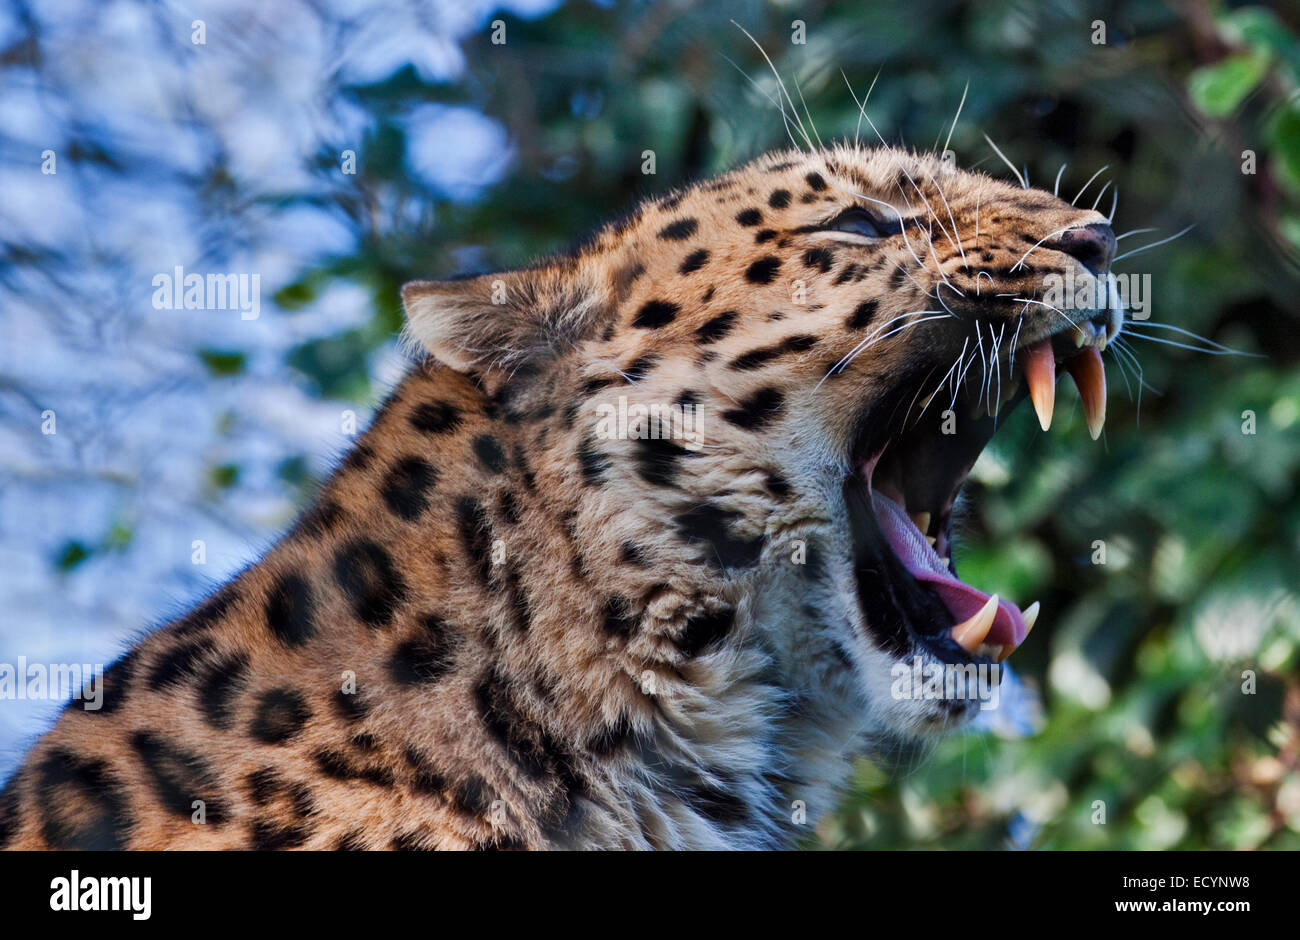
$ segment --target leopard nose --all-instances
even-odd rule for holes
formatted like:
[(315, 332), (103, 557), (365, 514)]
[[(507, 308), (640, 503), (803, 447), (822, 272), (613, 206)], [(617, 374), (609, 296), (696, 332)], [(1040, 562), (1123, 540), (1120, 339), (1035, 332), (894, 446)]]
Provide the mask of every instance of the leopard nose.
[(1070, 255), (1082, 263), (1087, 270), (1095, 276), (1099, 276), (1108, 269), (1115, 254), (1117, 241), (1111, 225), (1103, 223), (1096, 223), (1067, 230), (1057, 237), (1051, 247)]

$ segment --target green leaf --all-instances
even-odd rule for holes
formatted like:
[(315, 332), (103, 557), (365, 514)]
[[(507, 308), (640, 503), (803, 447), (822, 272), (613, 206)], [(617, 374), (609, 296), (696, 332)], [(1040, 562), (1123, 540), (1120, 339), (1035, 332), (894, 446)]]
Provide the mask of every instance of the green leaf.
[(308, 482), (310, 478), (306, 459), (301, 454), (283, 459), (277, 467), (276, 473), (277, 477), (285, 482), (295, 486), (300, 486)]
[(1300, 44), (1274, 12), (1258, 6), (1250, 6), (1228, 13), (1221, 21), (1221, 28), (1231, 45), (1246, 45), (1257, 52), (1270, 55), (1286, 64), (1296, 77), (1300, 79)]
[(309, 279), (305, 278), (294, 283), (287, 285), (276, 292), (273, 298), (274, 302), (284, 310), (298, 310), (308, 305), (315, 299), (316, 293), (315, 287)]
[(1300, 106), (1294, 103), (1282, 109), (1270, 123), (1267, 132), (1276, 157), (1276, 163), (1279, 177), (1292, 191), (1300, 192)]
[(122, 551), (130, 545), (133, 537), (133, 532), (130, 526), (123, 522), (117, 520), (110, 527), (104, 539), (103, 548), (108, 551)]
[(294, 348), (288, 356), (288, 364), (314, 381), (324, 396), (345, 399), (362, 399), (368, 394), (369, 382), (366, 354), (368, 347), (361, 331), (353, 330), (336, 336), (312, 341)]
[(78, 566), (90, 556), (90, 549), (83, 543), (75, 539), (65, 544), (56, 561), (57, 568), (62, 571), (69, 571)]
[(212, 468), (210, 472), (210, 480), (214, 486), (224, 489), (232, 487), (238, 483), (240, 475), (240, 468), (234, 464), (224, 464)]
[(1206, 114), (1216, 117), (1225, 117), (1233, 112), (1262, 79), (1268, 69), (1268, 58), (1257, 54), (1236, 54), (1212, 65), (1194, 71), (1188, 81), (1188, 89), (1193, 102)]
[(217, 377), (225, 377), (241, 374), (246, 366), (246, 354), (236, 351), (227, 351), (207, 349), (199, 351), (199, 356), (211, 374)]

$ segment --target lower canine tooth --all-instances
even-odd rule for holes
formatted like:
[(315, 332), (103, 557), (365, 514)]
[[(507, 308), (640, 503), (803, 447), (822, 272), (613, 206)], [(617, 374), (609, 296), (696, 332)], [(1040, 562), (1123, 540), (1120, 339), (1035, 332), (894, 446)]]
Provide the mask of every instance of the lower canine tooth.
[(970, 653), (974, 653), (983, 642), (993, 626), (999, 606), (999, 596), (995, 594), (989, 597), (985, 604), (977, 613), (967, 620), (954, 626), (950, 631), (955, 642)]
[(929, 511), (911, 514), (911, 518), (918, 529), (924, 534), (928, 532), (932, 516)]
[(1040, 609), (1040, 603), (1036, 601), (1022, 612), (1023, 619), (1026, 627), (1026, 637), (1032, 629), (1039, 615)]

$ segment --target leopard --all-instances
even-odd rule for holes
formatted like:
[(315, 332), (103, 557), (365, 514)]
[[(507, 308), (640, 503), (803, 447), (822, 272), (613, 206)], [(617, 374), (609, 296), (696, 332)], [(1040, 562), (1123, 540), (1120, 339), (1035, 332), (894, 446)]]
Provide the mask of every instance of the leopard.
[(1073, 308), (1043, 299), (1053, 277), (1107, 284), (1116, 243), (1108, 217), (1044, 191), (964, 168), (934, 152), (845, 142), (769, 152), (733, 169), (650, 196), (570, 250), (517, 269), (407, 283), (401, 290), (408, 369), (298, 519), (266, 553), (181, 616), (147, 633), (103, 673), (97, 709), (73, 699), (32, 746), (0, 796), (0, 844), (9, 849), (464, 850), (543, 849), (777, 849), (803, 846), (839, 801), (859, 758), (903, 753), (968, 727), (981, 709), (974, 697), (898, 694), (900, 668), (997, 669), (1027, 636), (1039, 613), (961, 581), (953, 560), (953, 517), (975, 460), (1024, 399), (1049, 428), (1058, 370), (1073, 377), (1094, 440), (1105, 418), (1104, 351), (1124, 326), (1123, 306), (1105, 289)]

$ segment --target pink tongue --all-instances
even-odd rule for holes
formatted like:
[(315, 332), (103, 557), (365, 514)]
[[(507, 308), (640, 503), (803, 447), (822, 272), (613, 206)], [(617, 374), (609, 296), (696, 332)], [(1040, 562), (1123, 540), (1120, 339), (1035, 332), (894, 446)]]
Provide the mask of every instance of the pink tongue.
[[(877, 519), (894, 552), (918, 581), (924, 582), (944, 603), (954, 618), (954, 624), (963, 622), (978, 612), (988, 600), (989, 595), (955, 578), (911, 520), (902, 505), (872, 489), (871, 495)], [(1019, 646), (1027, 633), (1022, 614), (1016, 605), (1000, 599), (998, 612), (985, 642), (990, 644)]]

